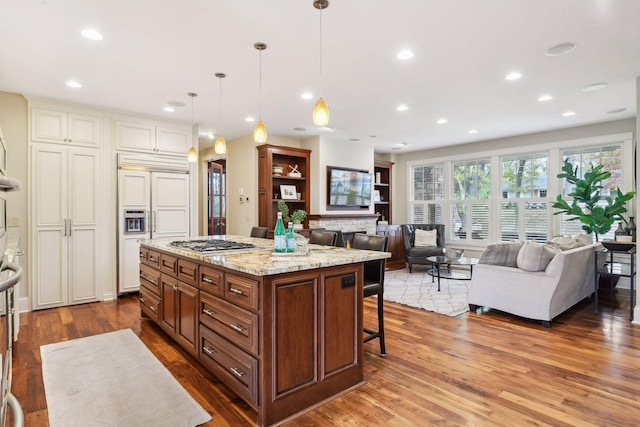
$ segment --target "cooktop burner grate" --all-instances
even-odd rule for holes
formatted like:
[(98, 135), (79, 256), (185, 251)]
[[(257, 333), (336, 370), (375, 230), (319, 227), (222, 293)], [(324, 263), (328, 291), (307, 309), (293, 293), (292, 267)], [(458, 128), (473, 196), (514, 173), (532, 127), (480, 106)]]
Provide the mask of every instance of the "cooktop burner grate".
[(255, 245), (248, 243), (237, 242), (226, 240), (189, 240), (185, 241), (174, 241), (170, 243), (171, 246), (201, 252), (210, 252), (247, 249), (256, 248)]

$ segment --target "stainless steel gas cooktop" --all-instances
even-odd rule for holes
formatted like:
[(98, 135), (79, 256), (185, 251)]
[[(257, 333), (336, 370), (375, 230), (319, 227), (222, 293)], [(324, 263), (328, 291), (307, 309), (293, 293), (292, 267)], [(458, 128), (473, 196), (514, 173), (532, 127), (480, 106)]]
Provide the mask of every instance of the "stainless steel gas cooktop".
[(202, 253), (229, 251), (243, 250), (256, 248), (255, 245), (248, 243), (236, 242), (228, 240), (222, 240), (212, 239), (210, 240), (196, 240), (174, 241), (169, 244), (172, 246), (191, 250)]

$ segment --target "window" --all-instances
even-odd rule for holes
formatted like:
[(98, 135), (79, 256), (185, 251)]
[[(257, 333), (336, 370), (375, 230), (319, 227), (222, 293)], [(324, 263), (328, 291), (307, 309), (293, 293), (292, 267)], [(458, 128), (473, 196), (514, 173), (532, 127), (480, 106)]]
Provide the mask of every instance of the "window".
[(549, 227), (549, 204), (546, 198), (548, 185), (548, 157), (546, 153), (537, 153), (500, 158), (502, 180), (501, 184), (503, 199), (500, 204), (500, 234), (501, 240), (511, 240), (516, 239), (533, 240), (542, 242), (546, 241)]
[[(604, 183), (601, 192), (602, 206), (606, 204), (606, 197), (616, 197), (615, 189), (623, 186), (623, 162), (622, 149), (621, 145), (610, 145), (601, 147), (591, 147), (579, 149), (564, 150), (562, 154), (562, 161), (568, 159), (573, 165), (578, 167), (578, 175), (582, 176), (594, 165), (603, 164), (605, 169), (611, 173), (611, 177)], [(559, 235), (572, 235), (585, 232), (582, 229), (582, 223), (578, 220), (570, 220), (571, 216), (563, 214), (559, 225)], [(562, 193), (565, 198), (573, 191), (572, 186), (563, 179), (562, 188)], [(605, 239), (614, 239), (614, 232), (616, 227), (614, 226), (611, 231), (603, 236), (599, 236), (600, 240)]]
[(444, 164), (437, 164), (435, 165), (419, 166), (412, 168), (413, 188), (413, 200), (410, 204), (411, 223), (443, 223), (442, 213), (443, 209), (444, 191)]
[(489, 236), (490, 209), (489, 200), (490, 195), (491, 169), (489, 160), (478, 160), (476, 161), (458, 162), (453, 164), (452, 171), (453, 197), (450, 207), (450, 221), (451, 227), (450, 240), (462, 240), (481, 241), (488, 240)]

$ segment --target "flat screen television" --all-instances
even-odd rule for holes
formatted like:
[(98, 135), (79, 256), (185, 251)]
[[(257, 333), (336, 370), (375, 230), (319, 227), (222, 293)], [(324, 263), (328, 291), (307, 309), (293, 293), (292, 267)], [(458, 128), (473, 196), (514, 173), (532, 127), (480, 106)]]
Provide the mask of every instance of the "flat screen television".
[(372, 175), (368, 171), (327, 166), (327, 187), (328, 189), (327, 202), (328, 207), (349, 207), (354, 208), (369, 207), (371, 203), (372, 183)]

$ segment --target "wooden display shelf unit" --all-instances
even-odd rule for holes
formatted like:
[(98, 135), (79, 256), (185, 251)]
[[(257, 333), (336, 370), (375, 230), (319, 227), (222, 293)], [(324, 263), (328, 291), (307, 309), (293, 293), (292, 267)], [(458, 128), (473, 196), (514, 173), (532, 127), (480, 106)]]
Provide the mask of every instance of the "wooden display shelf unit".
[[(259, 226), (267, 227), (272, 231), (276, 223), (278, 208), (277, 204), (280, 200), (284, 200), (289, 208), (290, 212), (300, 209), (305, 210), (308, 215), (310, 208), (310, 150), (292, 147), (277, 146), (268, 144), (264, 144), (256, 147), (259, 153), (258, 162), (258, 206), (259, 214), (258, 218)], [(282, 185), (295, 187), (296, 199), (287, 199), (282, 197)], [(300, 177), (286, 175), (292, 170), (289, 166), (293, 167), (297, 166), (297, 171), (301, 173)], [(274, 174), (273, 169), (274, 165), (280, 165), (283, 169), (282, 174)], [(308, 229), (308, 218), (304, 219), (303, 227)]]
[(374, 178), (375, 176), (374, 190), (378, 191), (380, 195), (380, 201), (374, 201), (375, 212), (380, 214), (379, 221), (387, 221), (390, 225), (392, 222), (392, 170), (393, 162), (379, 160), (375, 160), (374, 165)]

